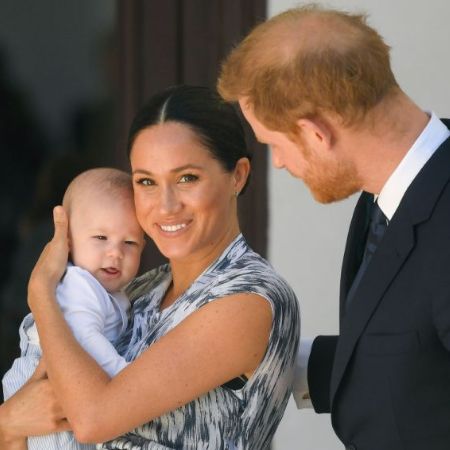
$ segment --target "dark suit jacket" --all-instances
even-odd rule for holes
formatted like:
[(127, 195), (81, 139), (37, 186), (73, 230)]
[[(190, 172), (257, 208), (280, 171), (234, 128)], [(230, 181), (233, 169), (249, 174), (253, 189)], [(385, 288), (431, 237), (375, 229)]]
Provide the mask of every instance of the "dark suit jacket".
[(348, 311), (344, 311), (345, 299), (361, 260), (364, 237), (367, 227), (367, 201), (372, 199), (371, 195), (363, 192), (356, 207), (350, 228), (344, 258), (341, 279), (341, 321), (339, 337), (319, 337), (314, 341), (308, 367), (308, 379), (312, 401), (317, 412), (331, 412), (333, 428), (348, 449), (373, 450), (450, 450), (450, 138), (435, 153), (416, 177), (405, 194), (386, 231), (385, 235), (359, 285)]

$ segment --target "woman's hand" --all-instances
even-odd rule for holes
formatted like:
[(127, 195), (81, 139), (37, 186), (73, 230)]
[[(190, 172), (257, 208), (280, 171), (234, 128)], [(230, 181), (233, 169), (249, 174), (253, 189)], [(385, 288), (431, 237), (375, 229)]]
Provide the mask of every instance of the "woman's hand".
[(59, 404), (56, 399), (50, 383), (45, 374), (45, 366), (40, 364), (30, 381), (12, 397), (0, 406), (0, 448), (7, 450), (27, 448), (22, 446), (27, 436), (42, 435), (62, 431), (69, 430), (70, 427)]
[(6, 433), (12, 438), (19, 438), (21, 437), (43, 435), (70, 429), (69, 425), (58, 402), (55, 397), (52, 388), (48, 379), (41, 379), (27, 384), (2, 406), (8, 407), (8, 420)]
[[(16, 394), (0, 406), (0, 449), (5, 450), (26, 450), (26, 436), (42, 435), (71, 429), (55, 396), (52, 388), (46, 376), (43, 364), (39, 365), (36, 372), (27, 384), (22, 387)], [(28, 286), (28, 301), (31, 308), (38, 308), (40, 301), (44, 302), (47, 299), (54, 299), (56, 287), (64, 272), (67, 263), (68, 253), (68, 228), (67, 217), (63, 208), (59, 206), (54, 209), (55, 234), (51, 242), (47, 244), (33, 270)]]
[(49, 294), (54, 294), (57, 285), (64, 273), (66, 267), (68, 256), (68, 223), (67, 216), (62, 206), (56, 206), (53, 212), (55, 231), (52, 239), (45, 247), (31, 274), (28, 286), (28, 302), (31, 309), (37, 306), (41, 298), (46, 298)]

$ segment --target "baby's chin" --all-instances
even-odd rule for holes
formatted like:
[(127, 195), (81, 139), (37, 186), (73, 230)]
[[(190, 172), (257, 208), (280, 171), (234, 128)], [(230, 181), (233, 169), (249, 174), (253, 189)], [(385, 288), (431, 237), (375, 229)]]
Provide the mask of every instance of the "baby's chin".
[(115, 293), (121, 291), (131, 282), (134, 277), (128, 277), (125, 279), (122, 278), (122, 274), (119, 270), (114, 272), (102, 269), (101, 269), (94, 274), (93, 275), (106, 291), (110, 293)]

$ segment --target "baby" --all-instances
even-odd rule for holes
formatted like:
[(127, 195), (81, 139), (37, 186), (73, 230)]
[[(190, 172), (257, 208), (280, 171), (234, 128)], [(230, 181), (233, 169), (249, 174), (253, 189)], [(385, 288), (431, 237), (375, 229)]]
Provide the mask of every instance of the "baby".
[[(116, 351), (112, 343), (127, 327), (129, 302), (122, 289), (135, 277), (138, 270), (142, 250), (144, 246), (144, 236), (135, 215), (131, 177), (120, 169), (98, 168), (89, 170), (77, 176), (69, 185), (64, 195), (63, 204), (69, 219), (69, 233), (70, 263), (57, 289), (56, 296), (64, 316), (76, 338), (84, 348), (112, 378), (128, 364)], [(42, 355), (37, 331), (32, 315), (28, 314), (23, 321), (19, 329), (21, 353), (2, 380), (5, 400), (18, 391), (32, 375)], [(28, 450), (95, 450), (95, 445), (78, 444), (72, 433), (58, 433), (50, 435), (28, 438)]]

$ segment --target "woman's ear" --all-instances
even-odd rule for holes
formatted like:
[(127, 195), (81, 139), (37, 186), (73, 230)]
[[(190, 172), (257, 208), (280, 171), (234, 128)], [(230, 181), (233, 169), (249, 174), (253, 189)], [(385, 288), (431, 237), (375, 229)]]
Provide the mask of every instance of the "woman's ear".
[(249, 159), (245, 157), (238, 159), (234, 172), (234, 192), (236, 196), (241, 192), (245, 185), (249, 176), (250, 170), (251, 168)]

